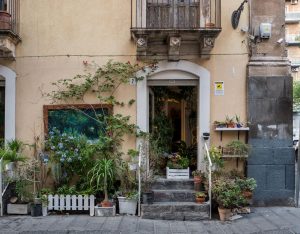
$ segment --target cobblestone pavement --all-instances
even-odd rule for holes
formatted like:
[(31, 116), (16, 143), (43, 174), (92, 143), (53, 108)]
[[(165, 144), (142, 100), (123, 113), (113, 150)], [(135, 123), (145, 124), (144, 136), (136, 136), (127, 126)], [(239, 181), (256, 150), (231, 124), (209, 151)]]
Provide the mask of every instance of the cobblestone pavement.
[(51, 233), (55, 234), (76, 233), (84, 233), (91, 234), (98, 233), (129, 234), (133, 233), (150, 234), (201, 233), (223, 233), (221, 234), (232, 233), (244, 234), (251, 233), (272, 233), (276, 234), (295, 233), (300, 233), (300, 209), (285, 207), (273, 207), (269, 208), (252, 208), (253, 213), (246, 215), (242, 218), (234, 221), (223, 223), (217, 220), (212, 220), (197, 222), (193, 221), (179, 221), (147, 220), (129, 216), (122, 216), (102, 218), (98, 217), (90, 217), (86, 215), (69, 215), (59, 216), (59, 215), (43, 217), (17, 216), (8, 216), (0, 218), (0, 233)]

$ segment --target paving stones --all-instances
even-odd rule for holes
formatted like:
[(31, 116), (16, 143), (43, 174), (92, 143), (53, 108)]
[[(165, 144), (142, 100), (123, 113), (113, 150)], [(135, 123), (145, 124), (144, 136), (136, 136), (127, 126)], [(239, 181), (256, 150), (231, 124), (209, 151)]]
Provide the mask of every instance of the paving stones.
[(189, 221), (148, 220), (133, 216), (118, 216), (109, 218), (105, 217), (92, 217), (85, 215), (64, 216), (60, 215), (44, 217), (16, 216), (12, 216), (0, 217), (0, 234), (14, 234), (18, 233), (27, 234), (65, 234), (69, 233), (88, 234), (150, 234), (173, 234), (181, 233), (194, 234), (198, 233), (229, 234), (233, 233), (240, 234), (258, 234), (262, 233), (271, 234), (281, 234), (300, 233), (300, 209), (289, 207), (272, 207), (268, 208), (254, 208), (250, 215), (244, 215), (242, 219), (229, 222), (221, 222), (217, 220)]

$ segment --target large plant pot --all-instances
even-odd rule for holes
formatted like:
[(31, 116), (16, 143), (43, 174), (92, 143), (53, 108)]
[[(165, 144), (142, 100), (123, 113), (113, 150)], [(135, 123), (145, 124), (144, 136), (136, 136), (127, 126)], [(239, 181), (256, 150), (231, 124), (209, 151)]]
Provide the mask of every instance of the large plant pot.
[(225, 209), (218, 207), (219, 215), (221, 221), (225, 221), (229, 220), (229, 219), (231, 216), (231, 209)]
[(97, 206), (93, 209), (95, 209), (95, 216), (98, 217), (111, 217), (116, 215), (116, 208), (115, 206), (107, 207), (101, 207)]
[(34, 217), (42, 216), (42, 204), (31, 204), (31, 216)]
[(168, 167), (167, 166), (166, 171), (167, 179), (189, 179), (190, 174), (190, 170), (189, 168), (183, 169), (172, 169)]
[(43, 216), (47, 216), (48, 214), (48, 207), (46, 206), (42, 206), (42, 214)]
[(251, 200), (253, 196), (253, 192), (249, 191), (242, 191), (242, 193), (245, 199), (250, 200)]
[(143, 192), (142, 195), (142, 203), (145, 204), (153, 204), (154, 198), (154, 192), (152, 191), (148, 192)]
[(137, 204), (137, 199), (129, 199), (125, 197), (118, 197), (119, 205), (119, 213), (122, 214), (127, 214), (134, 215), (136, 214)]
[(14, 171), (15, 169), (15, 162), (10, 162), (6, 164), (5, 165), (5, 171)]
[(29, 204), (8, 204), (7, 207), (7, 212), (8, 214), (23, 215), (27, 215), (29, 213), (30, 209), (30, 208)]
[(205, 201), (205, 197), (197, 197), (195, 198), (196, 202), (196, 203), (201, 204), (203, 204)]
[(0, 11), (0, 30), (10, 30), (11, 28), (11, 16), (8, 12), (4, 11)]

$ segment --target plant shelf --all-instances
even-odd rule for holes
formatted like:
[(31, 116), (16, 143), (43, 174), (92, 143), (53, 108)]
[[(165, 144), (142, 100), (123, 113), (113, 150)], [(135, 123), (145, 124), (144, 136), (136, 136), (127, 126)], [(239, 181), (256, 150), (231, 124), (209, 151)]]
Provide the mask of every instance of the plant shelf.
[[(239, 128), (235, 127), (236, 128), (231, 128), (223, 127), (225, 128), (217, 127), (216, 126), (215, 131), (220, 132), (220, 139), (222, 142), (222, 138), (223, 132), (237, 132), (238, 139), (239, 141), (240, 136), (240, 132), (247, 132), (251, 129), (248, 127), (243, 127)], [(246, 135), (246, 143), (247, 141), (247, 133)]]
[(221, 156), (224, 158), (248, 158), (248, 155), (233, 155), (225, 154)]

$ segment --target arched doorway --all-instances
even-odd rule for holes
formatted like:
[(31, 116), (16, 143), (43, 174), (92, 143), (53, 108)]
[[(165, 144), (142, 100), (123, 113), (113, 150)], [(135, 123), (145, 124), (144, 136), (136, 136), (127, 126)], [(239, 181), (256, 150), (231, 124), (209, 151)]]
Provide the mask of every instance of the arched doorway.
[[(138, 82), (137, 85), (137, 124), (142, 131), (149, 132), (149, 97), (150, 87), (158, 84), (168, 86), (173, 86), (178, 85), (178, 86), (189, 83), (191, 85), (196, 86), (198, 90), (197, 119), (197, 139), (198, 146), (197, 165), (198, 169), (204, 169), (205, 165), (203, 164), (204, 156), (204, 141), (202, 137), (203, 133), (210, 132), (210, 72), (204, 68), (198, 65), (188, 61), (170, 62), (165, 61), (158, 63), (158, 69), (153, 72), (148, 78)], [(140, 71), (138, 75), (142, 77), (146, 75), (144, 71)]]
[(13, 139), (15, 139), (15, 133), (16, 129), (15, 127), (16, 101), (16, 73), (9, 68), (8, 68), (4, 66), (0, 65), (0, 73), (2, 85), (5, 89), (5, 108), (4, 113), (5, 111), (4, 118), (4, 137), (5, 141)]

